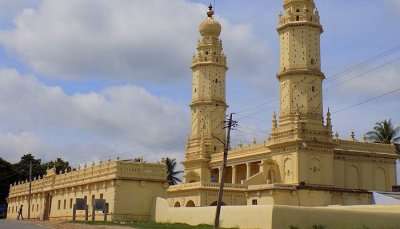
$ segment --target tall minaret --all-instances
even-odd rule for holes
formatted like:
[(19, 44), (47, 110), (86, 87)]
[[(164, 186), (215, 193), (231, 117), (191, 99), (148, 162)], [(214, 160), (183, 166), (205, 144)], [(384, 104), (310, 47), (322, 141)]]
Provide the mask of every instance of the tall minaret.
[(223, 151), (223, 146), (219, 140), (225, 140), (224, 120), (227, 107), (225, 95), (225, 80), (227, 68), (226, 58), (223, 52), (222, 43), (219, 37), (221, 32), (221, 25), (214, 17), (214, 12), (212, 6), (210, 5), (207, 17), (200, 25), (199, 29), (201, 36), (197, 47), (197, 51), (193, 58), (191, 67), (193, 72), (192, 81), (192, 97), (191, 110), (192, 120), (191, 131), (187, 145), (185, 161), (184, 160), (185, 172), (185, 182), (196, 182), (198, 181), (209, 182), (211, 176), (208, 164), (211, 154)]
[(284, 0), (284, 12), (280, 14), (278, 28), (280, 43), (280, 67), (277, 75), (280, 85), (280, 108), (279, 121), (275, 118), (270, 139), (270, 148), (278, 154), (291, 155), (284, 167), (283, 183), (294, 184), (306, 183), (310, 184), (327, 185), (333, 183), (333, 160), (334, 144), (332, 138), (332, 129), (330, 113), (325, 124), (323, 116), (323, 108), (322, 85), (325, 77), (321, 70), (320, 37), (323, 32), (318, 11), (313, 0)]
[(301, 119), (310, 122), (321, 125), (323, 117), (322, 82), (325, 78), (324, 74), (321, 71), (320, 36), (323, 31), (320, 21), (318, 10), (316, 8), (313, 0), (284, 0), (284, 13), (280, 15), (279, 22), (278, 31), (280, 39), (280, 67), (278, 77), (280, 84), (280, 104), (281, 108), (280, 113), (280, 120), (283, 125), (287, 121), (295, 119), (295, 117), (300, 115)]

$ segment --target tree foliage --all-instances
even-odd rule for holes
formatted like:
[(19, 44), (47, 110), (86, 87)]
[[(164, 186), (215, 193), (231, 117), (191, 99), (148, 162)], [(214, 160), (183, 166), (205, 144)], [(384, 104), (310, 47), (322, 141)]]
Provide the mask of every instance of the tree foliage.
[(44, 164), (42, 166), (45, 170), (49, 169), (54, 168), (56, 169), (56, 173), (59, 174), (62, 172), (66, 171), (67, 172), (71, 171), (71, 165), (70, 167), (69, 162), (62, 160), (64, 159), (58, 158), (54, 161), (51, 161)]
[(396, 150), (399, 154), (400, 152), (400, 127), (395, 127), (391, 121), (392, 120), (383, 120), (385, 121), (377, 122), (374, 127), (374, 130), (367, 133), (366, 135), (366, 139), (371, 142), (385, 144), (395, 144), (396, 146)]
[(184, 172), (182, 171), (177, 171), (177, 164), (176, 159), (165, 158), (165, 162), (167, 169), (167, 180), (170, 186), (171, 185), (175, 185), (181, 182), (181, 179), (177, 176), (180, 176), (178, 175)]
[(10, 184), (20, 181), (25, 181), (29, 179), (29, 171), (30, 163), (32, 163), (32, 178), (37, 177), (41, 177), (45, 174), (47, 169), (55, 167), (58, 173), (65, 170), (70, 170), (69, 162), (65, 161), (58, 157), (57, 160), (44, 163), (43, 164), (41, 159), (37, 159), (31, 154), (26, 154), (21, 157), (20, 161), (14, 164), (10, 163), (0, 157), (0, 205), (6, 203), (6, 199), (9, 193)]

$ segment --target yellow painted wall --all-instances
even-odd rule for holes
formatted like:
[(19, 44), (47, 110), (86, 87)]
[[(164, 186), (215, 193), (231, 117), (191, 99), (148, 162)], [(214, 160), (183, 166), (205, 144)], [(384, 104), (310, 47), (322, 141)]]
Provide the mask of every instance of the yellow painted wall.
[[(44, 215), (46, 198), (51, 195), (51, 205), (49, 219), (59, 219), (72, 220), (73, 206), (77, 198), (86, 198), (89, 209), (89, 219), (91, 219), (93, 200), (103, 198), (109, 205), (109, 213), (108, 220), (122, 220), (148, 219), (151, 214), (151, 207), (155, 197), (166, 197), (166, 171), (164, 163), (145, 163), (126, 160), (119, 160), (85, 166), (81, 169), (56, 175), (54, 170), (49, 170), (46, 176), (39, 179), (35, 179), (32, 183), (32, 199), (31, 218), (38, 219), (42, 219)], [(23, 204), (23, 215), (26, 219), (28, 215), (28, 205), (29, 187), (28, 182), (20, 182), (17, 184), (10, 186), (10, 191), (8, 199), (9, 211), (7, 217), (9, 219), (16, 219), (19, 207)], [(77, 211), (77, 219), (80, 220), (84, 219), (85, 211)], [(103, 220), (105, 215), (101, 212), (96, 212), (96, 220)]]
[(166, 197), (166, 184), (161, 182), (141, 181), (137, 181), (121, 180), (116, 182), (117, 187), (115, 197), (115, 211), (113, 216), (113, 220), (148, 220), (152, 213), (152, 208), (156, 197)]
[[(195, 207), (204, 206), (209, 206), (216, 202), (218, 198), (217, 196), (218, 192), (217, 189), (211, 190), (204, 190), (197, 189), (193, 190), (190, 190), (174, 192), (168, 191), (168, 200), (169, 206), (173, 207), (174, 206), (178, 206), (182, 207), (187, 206), (189, 202), (193, 202)], [(223, 202), (227, 205), (246, 205), (246, 196), (244, 192), (237, 191), (233, 191), (225, 190), (224, 193)]]
[[(323, 225), (330, 229), (348, 229), (361, 228), (366, 225), (369, 229), (399, 228), (400, 206), (375, 206), (329, 207), (297, 207), (270, 205), (259, 205), (257, 206), (227, 206), (222, 208), (221, 217), (221, 226), (227, 228), (256, 229), (288, 229), (292, 226), (296, 226), (301, 229), (311, 228), (314, 225)], [(181, 208), (170, 208), (166, 200), (157, 197), (155, 216), (155, 221), (162, 223), (184, 223), (192, 225), (207, 224), (213, 224), (215, 213), (215, 207)]]

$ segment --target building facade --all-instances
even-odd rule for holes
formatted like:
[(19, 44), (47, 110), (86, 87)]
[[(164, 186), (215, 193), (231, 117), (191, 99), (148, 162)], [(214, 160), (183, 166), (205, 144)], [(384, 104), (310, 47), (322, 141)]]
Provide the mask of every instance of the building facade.
[[(156, 197), (165, 197), (168, 185), (166, 181), (166, 169), (164, 163), (153, 164), (130, 161), (131, 160), (118, 160), (112, 161), (102, 162), (81, 168), (77, 170), (69, 172), (65, 172), (57, 175), (54, 169), (50, 169), (44, 177), (32, 180), (30, 217), (34, 219), (55, 219), (72, 220), (73, 206), (76, 202), (77, 197), (85, 199), (89, 209), (89, 217), (90, 219), (93, 205), (95, 199), (104, 199), (109, 206), (107, 219), (114, 221), (137, 220), (147, 220), (151, 217), (153, 206), (153, 202)], [(25, 181), (10, 186), (10, 191), (8, 199), (8, 219), (16, 219), (21, 205), (23, 205), (23, 217), (28, 219), (29, 182)], [(77, 211), (77, 220), (83, 220), (85, 216), (85, 211)], [(101, 212), (97, 212), (96, 220), (103, 220), (105, 215)]]
[[(228, 158), (228, 167), (225, 176), (226, 187), (224, 197), (224, 204), (231, 205), (271, 204), (312, 206), (372, 204), (372, 191), (390, 191), (396, 183), (396, 161), (399, 157), (396, 153), (394, 145), (375, 144), (357, 140), (354, 135), (349, 139), (341, 139), (337, 134), (333, 137), (331, 113), (323, 114), (323, 83), (325, 76), (321, 69), (320, 37), (323, 32), (319, 13), (313, 0), (283, 0), (284, 11), (279, 15), (278, 30), (280, 45), (280, 65), (277, 77), (280, 87), (280, 113), (272, 117), (272, 130), (270, 136), (266, 136), (266, 142), (259, 144), (255, 143), (230, 150)], [(225, 139), (224, 119), (227, 106), (225, 96), (225, 73), (227, 69), (227, 62), (222, 50), (222, 43), (219, 37), (222, 29), (218, 21), (213, 17), (214, 13), (210, 7), (207, 17), (201, 24), (199, 29), (201, 36), (192, 66), (193, 73), (192, 130), (187, 146), (184, 164), (185, 168), (185, 184), (173, 186), (168, 189), (169, 202), (171, 206), (208, 206), (216, 203), (218, 186), (221, 176), (221, 169), (223, 156), (221, 139)]]

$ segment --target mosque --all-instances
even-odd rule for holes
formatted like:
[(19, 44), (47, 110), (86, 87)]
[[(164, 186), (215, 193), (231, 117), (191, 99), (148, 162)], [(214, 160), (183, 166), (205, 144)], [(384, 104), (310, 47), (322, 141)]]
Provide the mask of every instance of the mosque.
[[(396, 184), (396, 160), (400, 158), (396, 153), (394, 145), (376, 144), (358, 140), (353, 136), (349, 139), (342, 139), (333, 134), (331, 112), (323, 113), (323, 83), (325, 76), (321, 69), (320, 37), (323, 32), (318, 11), (313, 0), (284, 0), (284, 12), (279, 15), (278, 31), (280, 43), (280, 65), (277, 76), (280, 87), (280, 113), (273, 115), (271, 133), (262, 144), (253, 144), (231, 149), (228, 154), (223, 202), (227, 206), (222, 213), (224, 227), (259, 228), (289, 228), (288, 222), (307, 225), (308, 217), (333, 225), (341, 223), (336, 229), (356, 222), (363, 223), (369, 221), (369, 225), (398, 225), (399, 207), (363, 206), (373, 204), (373, 191), (390, 192)], [(78, 199), (82, 200), (88, 213), (79, 212), (78, 219), (84, 219), (89, 216), (100, 220), (103, 216), (112, 221), (146, 220), (153, 219), (158, 222), (181, 222), (195, 225), (203, 223), (211, 224), (215, 208), (182, 208), (187, 207), (203, 207), (216, 205), (219, 184), (222, 179), (223, 151), (224, 146), (220, 139), (226, 139), (226, 133), (223, 127), (228, 106), (226, 99), (226, 75), (228, 64), (220, 37), (222, 26), (214, 17), (211, 5), (205, 19), (199, 26), (201, 36), (192, 63), (192, 75), (191, 131), (187, 142), (184, 163), (184, 183), (167, 187), (165, 162), (148, 163), (131, 160), (119, 160), (94, 163), (75, 170), (56, 174), (54, 169), (48, 171), (44, 177), (34, 178), (32, 182), (20, 181), (11, 185), (8, 200), (8, 219), (15, 219), (21, 206), (25, 206), (22, 213), (25, 218), (50, 219), (71, 219)], [(107, 208), (97, 213), (96, 202), (107, 203)], [(364, 205), (350, 207), (345, 209), (344, 205)], [(275, 223), (280, 226), (266, 226)], [(306, 208), (331, 206), (324, 208)]]
[[(349, 139), (342, 139), (337, 135), (333, 136), (331, 116), (330, 111), (323, 115), (323, 82), (326, 77), (321, 69), (320, 37), (323, 32), (319, 13), (313, 0), (284, 0), (284, 12), (279, 15), (278, 31), (280, 44), (280, 65), (277, 76), (280, 87), (280, 113), (272, 117), (272, 130), (270, 136), (265, 136), (266, 141), (262, 144), (254, 144), (229, 150), (226, 172), (224, 179), (226, 183), (223, 201), (225, 205), (285, 205), (308, 206), (349, 205), (372, 204), (372, 191), (391, 191), (396, 182), (396, 161), (399, 157), (395, 152), (395, 146), (391, 145), (377, 144), (359, 141), (353, 136)], [(185, 184), (168, 187), (168, 204), (173, 207), (211, 206), (216, 204), (219, 182), (222, 176), (223, 145), (219, 140), (227, 137), (223, 128), (228, 106), (226, 99), (226, 73), (228, 69), (227, 58), (224, 53), (220, 36), (222, 29), (221, 24), (215, 19), (213, 10), (210, 5), (207, 17), (200, 25), (199, 29), (201, 36), (191, 66), (192, 72), (191, 134), (187, 143), (184, 164)]]

